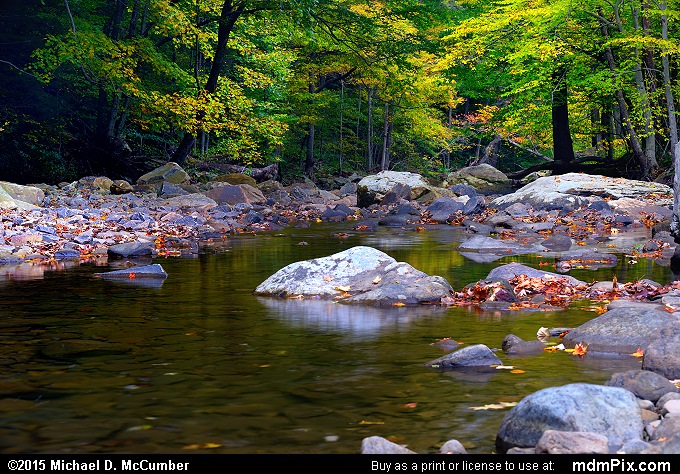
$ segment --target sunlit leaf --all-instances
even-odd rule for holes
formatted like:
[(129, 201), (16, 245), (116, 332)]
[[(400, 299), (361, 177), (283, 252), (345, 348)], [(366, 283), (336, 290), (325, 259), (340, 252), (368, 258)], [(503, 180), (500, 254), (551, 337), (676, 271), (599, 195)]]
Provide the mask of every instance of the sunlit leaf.
[(634, 353), (630, 354), (632, 356), (638, 358), (642, 358), (644, 355), (644, 350), (638, 348)]
[(577, 356), (580, 358), (587, 354), (588, 346), (584, 345), (583, 341), (582, 343), (577, 344), (573, 350), (572, 355)]
[(479, 411), (480, 410), (497, 410), (509, 408), (516, 406), (518, 402), (500, 402), (495, 404), (489, 404), (481, 406), (470, 407), (471, 410)]
[(222, 444), (214, 443), (204, 443), (202, 444), (194, 444), (185, 446), (181, 449), (193, 450), (204, 449), (213, 449), (217, 448), (222, 447)]

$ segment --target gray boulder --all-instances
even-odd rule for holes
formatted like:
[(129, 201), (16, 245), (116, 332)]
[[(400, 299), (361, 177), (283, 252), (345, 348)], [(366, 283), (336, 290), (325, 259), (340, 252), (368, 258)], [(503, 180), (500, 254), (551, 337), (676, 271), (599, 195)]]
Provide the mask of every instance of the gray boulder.
[(289, 296), (333, 299), (343, 303), (359, 303), (373, 305), (392, 305), (430, 303), (440, 303), (442, 297), (449, 296), (454, 291), (444, 278), (437, 276), (429, 276), (404, 262), (398, 262), (387, 254), (371, 247), (357, 246), (327, 257), (292, 263), (278, 271), (263, 282), (254, 290), (254, 294), (262, 296)]
[(367, 207), (372, 204), (380, 202), (384, 196), (398, 184), (407, 185), (410, 189), (409, 199), (414, 200), (424, 195), (433, 188), (424, 177), (418, 174), (406, 172), (386, 171), (382, 171), (379, 173), (362, 178), (357, 185), (357, 202), (359, 207)]
[(535, 449), (536, 454), (609, 454), (608, 438), (601, 434), (586, 432), (574, 432), (564, 431), (548, 430), (543, 433)]
[(612, 309), (593, 319), (573, 329), (563, 339), (564, 346), (571, 349), (581, 342), (588, 347), (588, 351), (619, 354), (632, 354), (638, 349), (647, 350), (649, 345), (658, 338), (662, 330), (669, 327), (677, 318), (667, 312), (656, 309), (650, 304), (650, 308), (640, 307), (621, 307)]
[(619, 446), (631, 440), (642, 440), (644, 423), (636, 398), (630, 391), (620, 388), (581, 383), (575, 383), (540, 390), (524, 398), (506, 414), (497, 433), (496, 442), (497, 452), (502, 453), (513, 447), (525, 448), (536, 446), (546, 430), (590, 432), (607, 436), (610, 446)]
[(639, 398), (656, 403), (661, 397), (667, 393), (678, 393), (678, 388), (665, 377), (656, 373), (646, 370), (632, 370), (613, 374), (605, 383), (604, 385), (624, 388), (630, 391)]
[(113, 245), (108, 248), (108, 252), (110, 255), (122, 257), (126, 258), (131, 257), (147, 256), (152, 254), (155, 249), (155, 243), (148, 241), (133, 241)]
[(452, 439), (446, 442), (440, 447), (439, 452), (441, 454), (467, 454), (465, 447), (458, 440)]
[(139, 185), (158, 183), (165, 181), (176, 184), (189, 182), (189, 175), (177, 163), (169, 162), (139, 177), (136, 182)]
[[(430, 218), (437, 223), (446, 223), (452, 215), (459, 211), (463, 211), (465, 204), (463, 199), (448, 197), (442, 197), (434, 200), (425, 210), (430, 214)], [(470, 200), (468, 198), (464, 200)]]
[(511, 189), (511, 181), (505, 174), (487, 163), (474, 166), (466, 167), (449, 174), (446, 179), (447, 183), (454, 185), (459, 184), (471, 186), (479, 193), (484, 194), (497, 194), (509, 192)]
[(237, 185), (227, 185), (219, 186), (202, 193), (219, 204), (226, 204), (233, 205), (241, 203), (258, 204), (263, 204), (266, 202), (266, 198), (263, 193), (259, 189), (247, 184), (241, 184)]
[(444, 356), (436, 359), (425, 364), (427, 367), (446, 370), (459, 368), (480, 367), (490, 367), (496, 365), (502, 365), (502, 361), (486, 345), (478, 344), (477, 345), (467, 346)]
[(540, 354), (546, 346), (540, 340), (525, 341), (519, 337), (513, 334), (509, 334), (503, 340), (501, 348), (506, 355), (511, 355), (516, 356)]
[(489, 207), (503, 209), (515, 203), (523, 203), (529, 205), (538, 210), (563, 210), (570, 211), (582, 206), (586, 207), (595, 202), (604, 200), (604, 198), (619, 199), (627, 197), (643, 200), (648, 200), (650, 195), (658, 197), (653, 198), (655, 205), (664, 204), (665, 196), (672, 195), (672, 189), (666, 185), (650, 182), (608, 177), (581, 173), (569, 173), (561, 175), (542, 177), (526, 185), (513, 193), (494, 199)]
[(24, 210), (31, 210), (36, 209), (43, 204), (45, 198), (44, 191), (37, 187), (20, 185), (4, 181), (0, 181), (0, 208)]
[(670, 379), (675, 379), (680, 378), (680, 325), (674, 317), (666, 312), (667, 317), (674, 319), (675, 322), (669, 323), (667, 327), (657, 333), (658, 337), (649, 344), (645, 350), (642, 362), (642, 368), (662, 375)]
[(379, 436), (372, 436), (363, 439), (361, 445), (361, 454), (416, 454), (417, 453)]

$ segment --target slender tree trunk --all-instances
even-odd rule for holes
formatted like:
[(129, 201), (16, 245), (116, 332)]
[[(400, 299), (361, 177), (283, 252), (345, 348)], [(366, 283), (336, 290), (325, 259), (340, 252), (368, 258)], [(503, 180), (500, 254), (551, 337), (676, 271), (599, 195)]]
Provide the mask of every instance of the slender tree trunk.
[(367, 158), (367, 166), (369, 171), (374, 168), (374, 157), (373, 134), (373, 126), (372, 115), (373, 111), (372, 102), (372, 95), (373, 91), (371, 87), (367, 87), (367, 92)]
[[(674, 98), (671, 86), (670, 68), (668, 51), (664, 51), (662, 56), (663, 74), (668, 116), (671, 153), (674, 166), (674, 173), (673, 188), (674, 194), (673, 213), (670, 227), (670, 231), (673, 236), (676, 243), (680, 245), (680, 142), (678, 139), (678, 134), (675, 113)], [(662, 39), (668, 40), (668, 18), (665, 13), (667, 8), (666, 0), (659, 3), (660, 9), (665, 12), (662, 16)], [(679, 261), (680, 253), (676, 248), (676, 252), (671, 260), (671, 269), (675, 272), (680, 266)]]
[[(306, 149), (304, 171), (305, 175), (311, 179), (313, 179), (315, 162), (314, 156), (315, 134), (315, 126), (313, 122), (308, 125), (308, 130), (306, 144)], [(309, 77), (308, 90), (310, 94), (310, 97), (315, 93), (314, 73), (309, 73)], [(309, 103), (310, 107), (314, 102), (314, 100), (310, 98)]]
[[(655, 161), (655, 154), (656, 156), (655, 145), (656, 141), (653, 123), (651, 103), (644, 76), (643, 69), (643, 61), (639, 49), (635, 48), (634, 52), (636, 60), (634, 66), (636, 87), (640, 96), (644, 122), (644, 136), (645, 152), (646, 156)], [(637, 31), (641, 30), (639, 17), (640, 13), (638, 8), (631, 6), (633, 22), (633, 28)]]
[[(662, 56), (663, 75), (668, 117), (671, 153), (676, 167), (680, 156), (677, 152), (678, 134), (673, 92), (671, 86), (671, 79), (669, 59), (669, 55), (666, 50)], [(664, 13), (661, 20), (662, 26), (662, 39), (668, 40), (668, 19), (666, 14)], [(660, 2), (660, 9), (665, 12), (667, 7), (666, 2)]]
[[(612, 49), (608, 46), (605, 50), (605, 57), (610, 70), (612, 74), (612, 80), (615, 86), (615, 95), (621, 117), (622, 123), (627, 133), (634, 157), (641, 169), (641, 179), (647, 179), (658, 165), (653, 157), (648, 157), (643, 150), (637, 135), (633, 127), (628, 110), (628, 108), (623, 91), (617, 84), (617, 68)], [(609, 38), (609, 33), (607, 24), (601, 20), (600, 25), (602, 36), (607, 39)], [(601, 9), (600, 10), (600, 16), (603, 16)]]
[[(447, 147), (444, 152), (444, 167), (447, 171), (450, 167), (451, 163), (451, 153), (450, 148)], [(449, 106), (448, 108), (447, 121), (447, 127), (450, 133), (452, 127), (453, 119), (452, 121), (453, 115), (453, 107)], [(449, 147), (451, 146), (449, 141)]]
[(389, 119), (389, 104), (386, 100), (384, 103), (383, 130), (383, 141), (381, 153), (381, 171), (387, 170), (388, 165), (387, 149), (388, 141)]
[(342, 176), (343, 172), (343, 125), (344, 99), (344, 95), (345, 85), (344, 80), (341, 83), (340, 113), (339, 122), (339, 175)]
[[(227, 46), (231, 33), (236, 22), (243, 12), (245, 7), (244, 3), (239, 3), (236, 7), (231, 0), (225, 0), (221, 10), (218, 26), (218, 34), (217, 43), (208, 79), (204, 88), (205, 92), (212, 95), (217, 89), (218, 81), (227, 53)], [(182, 166), (188, 157), (195, 146), (196, 138), (193, 133), (186, 131), (180, 143), (170, 159)], [(199, 123), (202, 119), (204, 114), (199, 111), (198, 115)]]
[(569, 171), (574, 158), (573, 144), (570, 132), (568, 109), (567, 84), (566, 81), (566, 71), (563, 70), (559, 72), (556, 85), (552, 95), (552, 120), (553, 150), (555, 165), (554, 174), (562, 174)]

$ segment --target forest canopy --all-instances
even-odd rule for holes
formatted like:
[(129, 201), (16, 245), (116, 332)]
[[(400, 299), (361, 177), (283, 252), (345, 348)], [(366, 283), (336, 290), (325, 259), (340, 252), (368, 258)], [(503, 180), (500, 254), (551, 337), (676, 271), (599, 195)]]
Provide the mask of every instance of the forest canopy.
[(596, 170), (604, 174), (653, 179), (671, 165), (678, 136), (674, 98), (678, 93), (679, 4), (675, 1), (569, 0), (438, 1), (418, 0), (4, 0), (0, 14), (0, 179), (18, 182), (55, 182), (102, 174), (114, 178), (134, 178), (155, 165), (169, 161), (196, 168), (229, 163), (255, 167), (278, 162), (287, 178), (394, 169), (433, 174), (473, 164), (488, 163), (517, 178), (539, 168), (555, 172)]

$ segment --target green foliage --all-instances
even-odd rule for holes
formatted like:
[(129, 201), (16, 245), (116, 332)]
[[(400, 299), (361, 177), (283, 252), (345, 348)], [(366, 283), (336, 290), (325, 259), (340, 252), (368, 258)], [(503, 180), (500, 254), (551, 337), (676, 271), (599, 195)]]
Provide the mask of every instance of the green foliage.
[[(1, 132), (3, 144), (18, 153), (3, 152), (4, 168), (24, 169), (16, 176), (71, 174), (83, 171), (126, 174), (131, 163), (148, 158), (167, 160), (186, 133), (201, 137), (191, 153), (196, 157), (256, 165), (280, 160), (289, 174), (309, 172), (310, 165), (322, 173), (375, 170), (381, 166), (426, 172), (465, 166), (497, 135), (503, 136), (501, 169), (513, 170), (538, 161), (537, 155), (552, 156), (552, 99), (559, 81), (567, 81), (571, 134), (578, 153), (626, 157), (630, 151), (629, 137), (618, 116), (615, 94), (622, 92), (630, 110), (630, 122), (642, 140), (657, 140), (657, 150), (668, 150), (666, 93), (654, 66), (664, 54), (675, 58), (679, 51), (677, 31), (672, 29), (668, 40), (661, 39), (659, 6), (637, 1), (501, 0), (496, 1), (346, 0), (121, 0), (75, 0), (44, 4), (25, 20), (26, 28), (4, 24), (4, 38), (13, 44), (19, 31), (32, 31), (30, 46), (0, 59), (8, 77), (0, 79), (0, 92), (7, 97), (25, 95), (33, 110), (17, 112), (18, 103), (0, 104), (0, 119), (13, 124)], [(229, 33), (223, 59), (217, 64), (220, 16), (229, 5), (235, 22)], [(634, 75), (643, 58), (652, 58), (645, 71), (644, 95)], [(679, 13), (673, 1), (665, 12), (674, 24)], [(122, 142), (130, 146), (132, 156), (122, 157), (116, 147)], [(605, 60), (605, 51), (612, 50), (616, 65), (613, 72)], [(677, 95), (679, 86), (675, 77), (669, 89)], [(602, 35), (601, 25), (609, 25), (609, 36)], [(215, 77), (214, 90), (205, 87)], [(11, 0), (17, 12), (22, 5)]]

